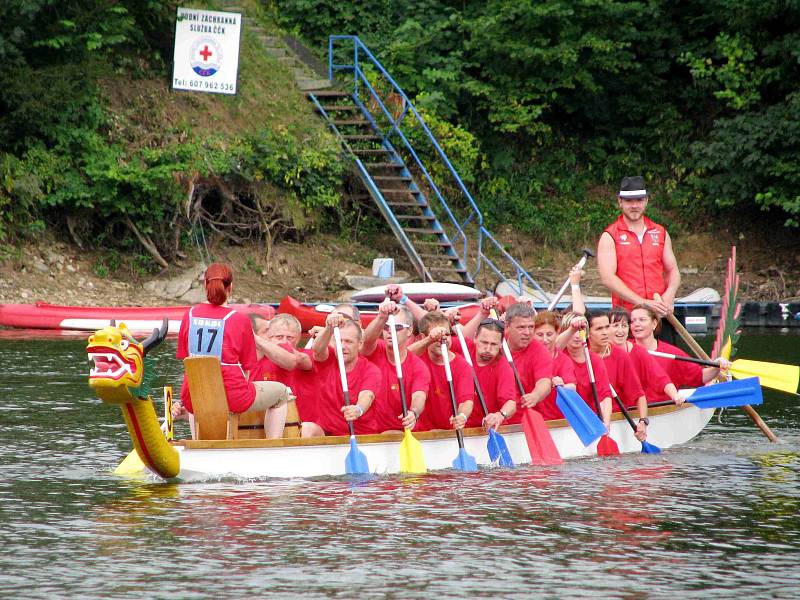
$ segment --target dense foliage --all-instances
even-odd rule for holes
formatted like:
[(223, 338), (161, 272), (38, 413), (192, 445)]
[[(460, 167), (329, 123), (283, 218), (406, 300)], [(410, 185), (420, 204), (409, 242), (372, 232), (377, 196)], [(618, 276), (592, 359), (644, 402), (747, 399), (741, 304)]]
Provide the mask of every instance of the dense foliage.
[[(735, 209), (738, 214), (773, 208), (775, 222), (797, 226), (800, 221), (800, 7), (800, 0), (568, 0), (457, 2), (442, 0), (339, 2), (331, 0), (274, 0), (269, 4), (280, 21), (323, 50), (329, 34), (358, 34), (418, 104), (475, 136), (486, 159), (476, 183), (485, 211), (533, 231), (546, 232), (561, 229), (565, 220), (596, 228), (612, 210), (607, 200), (621, 176), (640, 172), (654, 182), (664, 205), (683, 218)], [(590, 201), (604, 196), (606, 203)]]
[[(308, 226), (310, 209), (337, 206), (343, 169), (336, 140), (320, 138), (321, 125), (317, 132), (295, 126), (288, 118), (278, 126), (257, 126), (232, 132), (198, 129), (191, 115), (199, 113), (225, 121), (256, 93), (246, 85), (238, 98), (205, 97), (168, 93), (168, 63), (172, 50), (176, 3), (157, 0), (93, 0), (77, 3), (48, 0), (11, 0), (0, 4), (0, 168), (0, 243), (5, 245), (44, 229), (49, 224), (67, 226), (76, 242), (138, 248), (164, 267), (175, 257), (200, 221), (213, 233), (238, 241), (256, 236), (270, 244), (276, 235), (290, 228)], [(268, 105), (272, 115), (277, 102), (261, 96), (254, 101)], [(292, 101), (302, 106), (302, 98), (293, 94)], [(248, 66), (266, 71), (252, 59)]]

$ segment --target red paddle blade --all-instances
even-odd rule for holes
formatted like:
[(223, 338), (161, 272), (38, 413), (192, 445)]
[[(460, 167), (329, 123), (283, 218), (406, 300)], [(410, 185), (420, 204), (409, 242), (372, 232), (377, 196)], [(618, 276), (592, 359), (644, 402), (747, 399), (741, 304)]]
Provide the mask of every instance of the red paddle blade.
[(606, 456), (619, 455), (620, 453), (617, 443), (608, 435), (603, 435), (598, 442), (597, 447), (597, 452), (598, 456)]
[(522, 424), (531, 457), (532, 464), (541, 465), (552, 465), (564, 463), (562, 459), (541, 414), (534, 410), (530, 409), (523, 409)]

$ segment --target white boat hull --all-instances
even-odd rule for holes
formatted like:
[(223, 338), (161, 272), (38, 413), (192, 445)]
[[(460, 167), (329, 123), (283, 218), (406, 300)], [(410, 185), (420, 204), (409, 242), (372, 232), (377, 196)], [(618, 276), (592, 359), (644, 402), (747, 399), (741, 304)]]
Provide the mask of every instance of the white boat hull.
[[(345, 475), (345, 458), (350, 450), (349, 437), (331, 437), (314, 439), (187, 441), (177, 443), (181, 468), (178, 478), (185, 480), (210, 479), (227, 477), (244, 478), (278, 478), (336, 476)], [(688, 403), (680, 407), (664, 407), (651, 410), (648, 441), (662, 449), (685, 443), (699, 434), (712, 417), (715, 409), (701, 409)], [(371, 472), (377, 474), (400, 473), (400, 434), (358, 436), (358, 447), (366, 456)], [(450, 469), (459, 449), (453, 432), (435, 431), (414, 434), (421, 442), (428, 471)], [(596, 455), (596, 442), (585, 448), (571, 427), (564, 421), (549, 422), (550, 432), (561, 456), (569, 459)], [(518, 425), (501, 428), (500, 432), (506, 440), (514, 464), (530, 464), (531, 458), (522, 428)], [(629, 424), (616, 413), (611, 429), (611, 436), (617, 443), (621, 452), (641, 452), (641, 445), (635, 438)], [(464, 439), (466, 451), (473, 456), (479, 465), (491, 465), (487, 449), (488, 436), (476, 429), (467, 431)]]

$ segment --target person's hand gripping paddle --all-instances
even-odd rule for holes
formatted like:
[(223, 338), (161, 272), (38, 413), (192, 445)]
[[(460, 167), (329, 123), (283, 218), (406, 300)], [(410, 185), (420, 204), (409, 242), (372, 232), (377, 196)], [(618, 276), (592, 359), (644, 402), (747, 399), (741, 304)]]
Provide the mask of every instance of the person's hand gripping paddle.
[[(633, 421), (629, 412), (620, 399), (614, 388), (609, 384), (610, 389), (613, 399), (617, 404), (621, 410), (625, 418), (634, 432), (634, 434), (637, 430), (637, 427)], [(660, 453), (662, 449), (646, 441), (640, 441), (642, 448), (642, 453)]]
[[(597, 414), (601, 417), (601, 412), (596, 383), (589, 349), (585, 329), (580, 331), (586, 364), (590, 380), (594, 403)], [(597, 452), (598, 456), (620, 455), (618, 445), (607, 433), (599, 439), (597, 446)]]
[[(400, 469), (401, 473), (421, 474), (427, 471), (421, 443), (414, 437), (409, 428), (405, 428), (403, 440), (400, 445)], [(407, 400), (405, 391), (396, 330), (396, 318), (391, 313), (388, 317), (388, 324), (390, 329), (392, 348), (402, 407), (404, 418), (408, 412)]]
[[(346, 456), (345, 463), (345, 469), (347, 474), (368, 474), (370, 473), (366, 456), (358, 449), (356, 438), (352, 421), (348, 421), (348, 425), (350, 433), (350, 450)], [(334, 333), (335, 347), (337, 356), (345, 405), (347, 406), (351, 405), (348, 387), (347, 377), (342, 350), (340, 327), (334, 327)]]
[[(475, 458), (468, 454), (464, 446), (463, 435), (461, 429), (456, 429), (456, 433), (459, 449), (458, 455), (453, 461), (453, 467), (465, 471), (477, 472), (477, 464)], [(449, 350), (444, 339), (441, 343), (441, 352), (450, 394), (453, 416), (457, 418), (458, 412), (458, 407), (456, 402), (449, 357)]]
[[(487, 447), (490, 459), (493, 463), (497, 463), (503, 466), (513, 467), (514, 465), (506, 442), (502, 435), (497, 432), (494, 428), (489, 428)], [(489, 413), (488, 408), (479, 382), (472, 361), (466, 341), (464, 337), (461, 324), (457, 323), (455, 328), (464, 357), (467, 362), (473, 369), (473, 384), (485, 417)]]

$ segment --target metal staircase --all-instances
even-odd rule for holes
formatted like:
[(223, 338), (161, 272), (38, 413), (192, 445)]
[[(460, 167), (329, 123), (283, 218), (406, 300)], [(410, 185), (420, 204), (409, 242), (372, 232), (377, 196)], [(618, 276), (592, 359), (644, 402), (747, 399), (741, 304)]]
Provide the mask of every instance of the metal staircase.
[[(520, 291), (525, 286), (533, 287), (546, 298), (547, 294), (529, 274), (484, 227), (482, 214), (457, 172), (415, 107), (385, 69), (356, 36), (329, 36), (328, 73), (330, 81), (347, 91), (315, 90), (307, 92), (308, 97), (353, 158), (358, 176), (387, 222), (423, 281), (457, 281), (492, 289), (498, 280), (516, 282)], [(488, 267), (478, 279), (483, 264)]]

